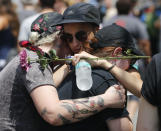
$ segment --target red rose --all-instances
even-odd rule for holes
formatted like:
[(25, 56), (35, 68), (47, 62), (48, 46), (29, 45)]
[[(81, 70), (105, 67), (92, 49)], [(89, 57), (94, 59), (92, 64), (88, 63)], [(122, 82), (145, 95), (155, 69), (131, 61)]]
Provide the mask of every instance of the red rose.
[(22, 47), (27, 47), (31, 46), (31, 43), (28, 41), (22, 41), (18, 44)]

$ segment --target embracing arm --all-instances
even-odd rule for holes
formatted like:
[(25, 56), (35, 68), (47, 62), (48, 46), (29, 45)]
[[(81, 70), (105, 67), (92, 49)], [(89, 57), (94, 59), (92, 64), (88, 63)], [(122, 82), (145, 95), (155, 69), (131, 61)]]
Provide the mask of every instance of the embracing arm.
[(141, 101), (140, 103), (138, 116), (137, 125), (137, 131), (159, 131), (159, 125), (158, 121), (159, 123), (158, 112), (157, 107), (156, 107), (152, 105), (148, 102), (142, 97), (141, 96)]
[(53, 79), (56, 87), (58, 87), (60, 84), (65, 78), (68, 74), (69, 73), (69, 69), (67, 65), (65, 64), (61, 66), (58, 70), (53, 73)]
[(121, 89), (117, 89), (113, 86), (108, 89), (105, 93), (101, 95), (88, 98), (77, 99), (73, 100), (59, 100), (56, 89), (52, 86), (42, 86), (33, 90), (30, 94), (37, 110), (43, 119), (52, 125), (61, 125), (79, 121), (88, 117), (108, 107), (113, 108), (120, 108), (124, 106), (124, 102), (125, 98), (124, 93)]
[[(143, 83), (141, 79), (140, 74), (135, 70), (133, 70), (133, 69), (128, 72), (123, 70), (120, 68), (116, 66), (110, 71), (113, 74), (121, 84), (129, 91), (135, 95), (139, 97), (140, 97), (141, 93), (140, 94), (141, 90), (142, 84)], [(110, 63), (108, 62), (107, 61), (104, 65), (105, 70), (107, 67), (107, 69), (109, 68), (108, 64)]]

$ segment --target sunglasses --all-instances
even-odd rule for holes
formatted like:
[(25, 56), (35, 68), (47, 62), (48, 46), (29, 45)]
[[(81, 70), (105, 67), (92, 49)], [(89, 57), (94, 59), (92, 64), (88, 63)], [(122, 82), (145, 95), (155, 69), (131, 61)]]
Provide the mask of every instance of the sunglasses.
[[(83, 31), (80, 31), (76, 32), (74, 36), (77, 40), (81, 42), (85, 42), (87, 40), (88, 34), (87, 32)], [(69, 33), (62, 32), (61, 37), (60, 35), (60, 39), (67, 42), (68, 43), (74, 42), (73, 41), (73, 35)]]

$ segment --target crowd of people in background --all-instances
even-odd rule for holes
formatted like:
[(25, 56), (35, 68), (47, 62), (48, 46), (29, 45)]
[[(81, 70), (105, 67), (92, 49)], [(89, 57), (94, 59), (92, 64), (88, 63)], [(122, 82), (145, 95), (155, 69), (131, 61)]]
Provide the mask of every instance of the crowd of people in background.
[[(35, 113), (35, 108), (31, 106), (34, 103), (38, 112), (45, 121), (44, 124), (41, 118), (34, 118), (39, 120), (39, 124), (43, 124), (42, 128), (50, 130), (54, 128), (49, 126), (46, 122), (51, 124), (55, 126), (79, 121), (81, 119), (85, 119), (82, 123), (59, 127), (54, 129), (62, 130), (70, 128), (74, 130), (84, 126), (85, 124), (89, 124), (89, 129), (93, 129), (97, 130), (100, 126), (104, 126), (104, 121), (106, 121), (109, 130), (115, 131), (118, 128), (124, 130), (132, 130), (132, 126), (124, 126), (125, 122), (132, 123), (134, 124), (134, 131), (135, 129), (138, 117), (137, 131), (144, 131), (144, 126), (154, 131), (153, 129), (158, 130), (159, 117), (158, 115), (156, 106), (158, 106), (160, 97), (154, 98), (157, 94), (156, 90), (160, 91), (159, 86), (160, 74), (159, 67), (160, 61), (157, 54), (161, 52), (161, 2), (156, 0), (148, 0), (144, 1), (134, 0), (0, 0), (0, 71), (3, 75), (7, 72), (5, 79), (9, 76), (8, 72), (5, 67), (12, 68), (11, 62), (12, 59), (18, 60), (14, 58), (24, 49), (18, 44), (22, 41), (28, 41), (39, 47), (46, 53), (52, 48), (56, 50), (59, 57), (64, 58), (68, 55), (76, 55), (73, 60), (73, 64), (81, 58), (93, 58), (104, 57), (105, 54), (101, 55), (99, 52), (109, 54), (105, 56), (123, 55), (127, 51), (128, 47), (135, 50), (131, 52), (137, 55), (149, 56), (149, 58), (143, 59), (138, 59), (134, 62), (119, 61), (120, 65), (113, 62), (95, 61), (89, 63), (95, 67), (102, 68), (99, 70), (94, 68), (92, 72), (101, 72), (103, 73), (97, 76), (101, 76), (108, 81), (105, 76), (109, 76), (102, 69), (103, 68), (107, 70), (110, 69), (110, 79), (113, 79), (113, 83), (116, 84), (120, 83), (127, 91), (127, 95), (121, 87), (111, 87), (112, 83), (102, 91), (103, 95), (99, 93), (94, 94), (82, 94), (78, 91), (74, 91), (77, 93), (72, 94), (73, 89), (71, 89), (76, 86), (74, 82), (74, 73), (69, 69), (69, 65), (59, 62), (52, 63), (51, 70), (46, 70), (45, 75), (49, 80), (45, 79), (42, 73), (34, 83), (31, 79), (34, 79), (35, 73), (41, 70), (33, 68), (34, 72), (27, 73), (28, 80), (26, 80), (22, 71), (16, 69), (16, 73), (10, 72), (16, 76), (16, 83), (13, 84), (13, 88), (19, 87), (18, 83), (22, 80), (17, 77), (19, 71), (23, 81), (33, 101), (29, 101), (31, 110)], [(43, 96), (48, 96), (50, 92), (57, 92), (52, 89), (52, 85), (58, 87), (57, 93), (47, 99), (53, 98), (58, 100), (53, 102), (58, 105), (57, 108), (64, 113), (61, 117), (60, 112), (56, 112), (63, 122), (57, 121), (55, 123), (51, 123), (53, 119), (50, 119), (50, 116), (45, 116), (46, 110), (42, 108), (40, 104), (47, 106), (45, 101), (37, 102), (39, 101), (38, 97), (39, 93)], [(114, 48), (110, 48), (109, 45), (100, 45), (101, 47), (89, 45), (86, 45), (86, 41), (81, 41), (76, 35), (80, 35), (81, 39), (86, 35), (86, 40), (90, 37), (89, 41), (93, 40), (91, 36), (99, 36), (101, 32), (102, 37), (100, 41), (98, 38), (97, 42), (102, 41), (117, 43), (120, 43)], [(120, 114), (114, 115), (115, 119), (113, 119), (113, 114), (119, 110), (110, 111), (108, 108), (122, 108), (118, 103), (119, 100), (116, 94), (112, 96), (114, 104), (109, 106), (103, 96), (109, 95), (115, 89), (117, 91), (121, 92), (122, 104), (125, 104), (124, 110), (121, 109)], [(87, 111), (86, 105), (91, 109), (87, 112), (91, 112), (95, 110), (99, 113), (95, 117), (95, 113), (91, 113), (94, 117), (87, 113), (77, 114), (80, 119), (73, 119), (70, 112), (70, 107), (75, 114), (76, 106)], [(85, 11), (84, 7), (89, 5), (89, 9), (94, 6), (93, 10), (98, 9), (99, 16), (96, 12), (90, 14), (95, 21), (85, 20), (83, 19), (91, 12), (85, 12), (86, 16), (80, 12), (82, 7), (82, 12)], [(124, 37), (119, 34), (118, 31), (127, 35), (129, 39), (123, 41), (133, 41), (134, 43), (123, 48), (121, 45)], [(103, 107), (99, 107), (90, 108), (90, 102), (93, 101), (99, 101), (100, 99), (105, 102)], [(41, 19), (46, 19), (44, 14), (49, 14), (49, 18), (58, 20), (50, 23), (50, 19), (44, 22), (44, 28), (41, 24)], [(101, 124), (97, 127), (92, 127), (91, 123), (97, 123), (97, 119), (103, 120)], [(43, 86), (46, 86), (48, 94), (43, 95)], [(41, 40), (44, 36), (48, 36), (51, 41)], [(87, 29), (83, 31), (88, 33), (83, 35), (78, 31), (82, 29)], [(148, 122), (147, 114), (151, 114), (152, 120)], [(117, 38), (112, 35), (113, 31), (121, 40), (118, 42)], [(120, 64), (124, 65), (128, 63), (129, 64), (127, 68), (121, 68)], [(69, 112), (67, 114), (61, 107), (65, 106)], [(95, 80), (95, 86), (101, 81), (100, 77), (100, 81)], [(57, 26), (62, 26), (60, 30), (54, 28)], [(1, 83), (0, 87), (6, 85), (6, 83)], [(149, 122), (153, 123), (151, 127), (147, 124)], [(141, 107), (139, 108), (139, 103), (141, 97)], [(27, 92), (25, 92), (23, 96), (27, 97)], [(106, 53), (110, 51), (115, 53), (111, 54)], [(122, 122), (122, 127), (117, 123)], [(111, 29), (111, 35), (107, 31)], [(148, 77), (148, 73), (154, 74)], [(144, 110), (146, 106), (150, 110)], [(129, 115), (126, 114), (126, 108), (129, 113)], [(55, 116), (55, 112), (53, 110), (52, 115)], [(107, 37), (102, 35), (106, 34), (102, 32), (106, 32)], [(80, 9), (80, 11), (75, 11), (74, 9)], [(64, 21), (59, 20), (60, 16)], [(32, 56), (33, 54), (29, 52), (27, 53)], [(82, 23), (78, 23), (80, 18)], [(34, 26), (39, 23), (39, 27)], [(75, 16), (70, 15), (74, 12)], [(67, 89), (68, 85), (72, 88)], [(16, 131), (21, 129), (19, 126)], [(78, 3), (87, 3), (82, 5)], [(41, 28), (41, 30), (36, 30), (37, 28)], [(115, 83), (115, 77), (118, 82)], [(35, 87), (33, 89), (32, 81)], [(107, 108), (103, 113), (101, 111)], [(39, 129), (37, 124), (35, 128)], [(78, 8), (74, 6), (78, 4)], [(93, 78), (97, 78), (94, 74)], [(120, 77), (124, 74), (124, 78)], [(40, 81), (44, 78), (44, 82)], [(155, 90), (151, 88), (155, 86)], [(127, 100), (123, 99), (127, 96)], [(150, 112), (154, 109), (154, 113)], [(37, 86), (40, 86), (37, 91)], [(135, 53), (137, 49), (139, 52)], [(126, 33), (127, 30), (130, 34)], [(71, 99), (76, 99), (76, 103), (74, 100)], [(139, 117), (138, 116), (138, 110), (139, 110)], [(72, 19), (78, 19), (75, 21)], [(52, 43), (54, 40), (54, 46)], [(14, 78), (10, 78), (14, 81)], [(40, 85), (35, 83), (41, 83)], [(146, 122), (140, 122), (144, 120)], [(26, 125), (26, 129), (29, 129)]]
[[(9, 61), (12, 56), (16, 54), (19, 49), (17, 46), (17, 41), (26, 40), (29, 32), (26, 31), (29, 26), (36, 17), (42, 13), (47, 12), (46, 9), (47, 8), (62, 14), (67, 7), (79, 2), (87, 2), (95, 5), (99, 9), (100, 13), (102, 26), (104, 26), (115, 22), (124, 27), (133, 34), (134, 38), (138, 41), (137, 44), (140, 48), (146, 55), (150, 55), (152, 56), (160, 51), (161, 40), (160, 39), (160, 17), (161, 11), (160, 4), (155, 1), (147, 1), (143, 3), (136, 0), (130, 0), (127, 2), (122, 3), (120, 2), (109, 0), (75, 0), (77, 1), (71, 0), (58, 0), (51, 2), (50, 8), (48, 5), (43, 6), (45, 3), (35, 0), (5, 0), (7, 1), (2, 0), (1, 3), (1, 24), (0, 22), (1, 28), (1, 37), (2, 37), (1, 41), (9, 44), (5, 45), (1, 44), (0, 67), (1, 69)], [(4, 38), (6, 37), (5, 32), (11, 32), (9, 36), (7, 36), (7, 40)], [(128, 18), (118, 18), (124, 16)], [(133, 24), (128, 25), (133, 21)]]

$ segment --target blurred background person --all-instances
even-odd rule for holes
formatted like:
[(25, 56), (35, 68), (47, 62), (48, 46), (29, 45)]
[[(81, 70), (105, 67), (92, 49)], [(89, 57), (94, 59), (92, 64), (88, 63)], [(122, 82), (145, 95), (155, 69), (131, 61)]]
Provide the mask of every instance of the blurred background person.
[(88, 2), (88, 0), (63, 0), (69, 4), (69, 6), (73, 6), (71, 5), (81, 2)]
[(18, 33), (19, 29), (19, 23), (17, 15), (15, 11), (15, 7), (11, 1), (12, 0), (1, 0), (0, 3), (0, 71), (3, 68), (6, 62), (7, 55), (10, 50), (16, 46)]
[(117, 10), (115, 6), (114, 7), (114, 2), (111, 1), (113, 0), (104, 0), (104, 4), (107, 10), (105, 12), (104, 18), (101, 19), (104, 21), (110, 19), (114, 16), (117, 15)]
[[(17, 8), (16, 12), (18, 17), (18, 20), (21, 26), (22, 21), (28, 17), (33, 15), (37, 13), (37, 9), (36, 7), (38, 0), (19, 0), (19, 1), (17, 0), (17, 2), (13, 4), (17, 5), (16, 6), (16, 10)], [(21, 49), (20, 48), (18, 44), (16, 46), (9, 51), (7, 55), (6, 64), (16, 56)]]
[(96, 6), (98, 6), (98, 1), (100, 0), (87, 0), (87, 2), (92, 4)]
[(156, 22), (155, 23), (155, 27), (159, 29), (159, 35), (158, 48), (158, 52), (161, 52), (161, 14), (160, 16)]
[(63, 14), (64, 10), (69, 6), (68, 2), (64, 0), (56, 0), (54, 6), (54, 10), (59, 13), (62, 14)]
[(17, 11), (18, 16), (20, 24), (25, 18), (26, 18), (33, 15), (37, 13), (36, 7), (38, 0), (21, 0), (22, 5), (22, 9)]
[[(151, 56), (151, 50), (148, 32), (147, 33), (147, 29), (144, 23), (139, 20), (139, 18), (135, 17), (136, 16), (130, 14), (133, 8), (133, 2), (132, 4), (131, 0), (118, 0), (116, 4), (117, 12), (118, 10), (118, 15), (115, 16), (109, 20), (105, 21), (104, 21), (103, 25), (109, 25), (113, 23), (117, 23), (116, 24), (121, 26), (125, 28), (132, 34), (135, 39), (136, 43), (136, 47), (140, 50), (146, 55)], [(150, 60), (151, 59), (148, 59), (144, 60), (140, 60), (138, 63), (138, 69), (141, 74), (142, 78), (144, 75), (144, 71), (146, 67), (146, 66)]]
[(136, 42), (139, 49), (142, 50), (145, 55), (147, 55), (151, 56), (150, 44), (147, 31), (145, 26), (139, 19), (134, 16), (133, 17), (130, 15), (128, 14), (131, 12), (132, 6), (131, 0), (118, 0), (116, 4), (117, 12), (118, 10), (118, 15), (115, 16), (109, 20), (105, 21), (104, 21), (103, 25), (109, 25), (113, 23), (117, 23), (116, 24), (121, 26), (127, 29), (133, 36), (137, 41), (138, 42)]
[(40, 12), (36, 14), (25, 19), (22, 23), (20, 27), (20, 30), (18, 38), (19, 41), (26, 40), (28, 40), (30, 32), (30, 28), (32, 23), (40, 14), (54, 11), (54, 8), (55, 0), (39, 0), (39, 4), (38, 2), (40, 8)]
[(131, 2), (131, 10), (129, 14), (129, 15), (139, 17), (140, 13), (139, 1), (137, 0), (130, 0)]
[(22, 0), (11, 0), (11, 1), (16, 7), (16, 12), (23, 10), (23, 5), (21, 1)]
[(159, 42), (159, 30), (155, 25), (155, 23), (159, 17), (160, 13), (158, 12), (154, 2), (150, 1), (149, 1), (147, 2), (146, 2), (142, 9), (142, 13), (140, 17), (141, 21), (145, 23), (146, 25), (149, 36), (149, 39), (151, 43), (151, 46), (152, 56), (156, 54), (156, 52), (157, 54), (159, 50), (158, 46), (159, 48), (158, 40)]

